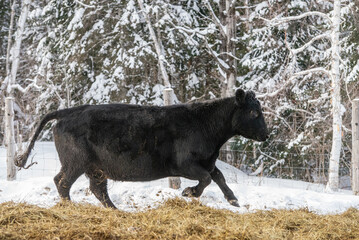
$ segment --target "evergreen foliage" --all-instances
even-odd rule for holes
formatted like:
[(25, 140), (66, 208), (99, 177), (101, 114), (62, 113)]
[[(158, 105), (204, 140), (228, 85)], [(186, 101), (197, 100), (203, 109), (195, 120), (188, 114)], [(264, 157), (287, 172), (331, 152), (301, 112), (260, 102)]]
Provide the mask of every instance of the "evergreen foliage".
[[(163, 105), (162, 91), (164, 87), (159, 71), (157, 55), (144, 18), (135, 0), (104, 1), (100, 0), (33, 0), (23, 42), (18, 82), (23, 88), (32, 80), (36, 80), (41, 89), (33, 89), (23, 94), (15, 93), (20, 110), (31, 117), (22, 117), (23, 124), (28, 126), (48, 111), (84, 104), (99, 104), (113, 102), (137, 104)], [(330, 27), (327, 20), (322, 17), (313, 15), (301, 19), (280, 24), (268, 24), (270, 19), (299, 15), (306, 12), (315, 11), (331, 15), (333, 1), (311, 0), (270, 0), (236, 1), (237, 32), (234, 40), (238, 65), (236, 87), (254, 90), (260, 98), (271, 130), (271, 140), (261, 144), (241, 138), (232, 147), (240, 151), (238, 162), (253, 171), (264, 161), (264, 173), (275, 176), (285, 173), (285, 177), (292, 178), (293, 172), (285, 171), (285, 167), (294, 167), (301, 169), (300, 178), (318, 182), (328, 163), (332, 134), (330, 93), (331, 89), (329, 77), (322, 73), (312, 73), (291, 78), (298, 72), (318, 67), (328, 69), (330, 64), (330, 41), (324, 38), (316, 41), (294, 57), (288, 48), (298, 49), (317, 36), (328, 33)], [(179, 102), (184, 102), (221, 97), (221, 65), (223, 39), (208, 7), (207, 1), (217, 16), (221, 16), (224, 0), (212, 1), (188, 0), (184, 1), (168, 0), (155, 0), (144, 3), (161, 44), (167, 71)], [(359, 22), (359, 2), (342, 0), (341, 55), (343, 118), (344, 127), (342, 164), (347, 170), (341, 174), (347, 176), (350, 157), (351, 133), (351, 108), (350, 99), (358, 97), (359, 49), (359, 31), (357, 27)], [(7, 39), (10, 11), (10, 0), (0, 2), (0, 69), (4, 74)], [(287, 86), (275, 95), (270, 94), (283, 87)], [(0, 86), (5, 76), (1, 73)], [(292, 79), (292, 84), (285, 85)]]

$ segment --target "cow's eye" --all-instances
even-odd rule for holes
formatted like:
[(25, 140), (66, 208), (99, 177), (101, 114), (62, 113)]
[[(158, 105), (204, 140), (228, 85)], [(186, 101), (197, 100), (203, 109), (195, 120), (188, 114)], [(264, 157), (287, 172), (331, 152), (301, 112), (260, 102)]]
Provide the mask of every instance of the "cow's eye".
[(257, 118), (259, 115), (258, 111), (252, 110), (250, 112), (250, 117), (253, 118)]

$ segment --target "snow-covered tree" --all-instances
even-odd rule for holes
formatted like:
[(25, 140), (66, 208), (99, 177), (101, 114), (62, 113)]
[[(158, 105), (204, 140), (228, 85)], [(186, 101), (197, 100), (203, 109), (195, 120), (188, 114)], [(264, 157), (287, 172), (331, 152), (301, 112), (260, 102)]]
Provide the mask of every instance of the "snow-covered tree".
[[(295, 173), (282, 169), (287, 167), (305, 169), (300, 175), (308, 180), (316, 181), (323, 175), (327, 181), (330, 151), (333, 138), (331, 89), (332, 43), (331, 37), (334, 2), (317, 0), (266, 0), (247, 1), (211, 0), (206, 1), (142, 0), (159, 44), (164, 68), (179, 100), (183, 102), (226, 96), (235, 87), (255, 90), (262, 103), (263, 109), (272, 131), (271, 140), (265, 143), (256, 143), (240, 137), (234, 147), (246, 153), (246, 159), (241, 162), (254, 168), (262, 165), (264, 173), (292, 177)], [(32, 0), (30, 6), (20, 53), (21, 60), (13, 93), (18, 99), (19, 110), (36, 118), (49, 111), (87, 103), (94, 104), (117, 102), (157, 105), (163, 104), (162, 91), (165, 85), (161, 76), (158, 54), (145, 19), (137, 0), (108, 1), (88, 0), (75, 1), (63, 0)], [(358, 19), (357, 2), (343, 0), (341, 10), (342, 19), (340, 40), (341, 100), (342, 109), (350, 109), (350, 99), (358, 95)], [(346, 111), (342, 116), (343, 132), (340, 168), (347, 164), (350, 157), (350, 112)], [(0, 64), (5, 73), (6, 46), (11, 6), (10, 1), (2, 1), (7, 7), (3, 9), (2, 31)], [(26, 88), (35, 83), (42, 88)], [(21, 11), (17, 11), (15, 18), (17, 24)], [(1, 85), (7, 74), (2, 74), (0, 80)], [(31, 125), (29, 120), (25, 125)]]
[[(312, 1), (292, 1), (287, 5), (287, 9), (283, 9), (284, 3), (273, 1), (269, 2), (264, 1), (257, 4), (253, 10), (249, 19), (256, 26), (262, 22), (261, 27), (254, 29), (252, 34), (248, 36), (251, 49), (242, 61), (250, 69), (243, 79), (247, 87), (258, 89), (263, 93), (260, 97), (265, 99), (264, 107), (268, 114), (273, 115), (277, 125), (274, 129), (277, 142), (281, 132), (286, 133), (282, 138), (287, 144), (277, 144), (285, 146), (289, 151), (295, 147), (300, 147), (298, 154), (301, 155), (316, 152), (318, 148), (324, 147), (324, 154), (328, 154), (330, 143), (336, 143), (332, 148), (330, 165), (335, 169), (329, 171), (329, 187), (335, 190), (338, 186), (338, 182), (331, 172), (338, 176), (341, 132), (341, 118), (343, 111), (339, 93), (341, 89), (339, 69), (339, 31), (337, 5), (325, 1), (313, 3)], [(283, 163), (282, 159), (287, 158), (285, 154), (276, 159), (278, 163)], [(333, 126), (328, 125), (328, 119), (333, 118)], [(278, 123), (284, 124), (285, 130), (283, 131)], [(312, 165), (311, 160), (307, 159), (307, 165)]]

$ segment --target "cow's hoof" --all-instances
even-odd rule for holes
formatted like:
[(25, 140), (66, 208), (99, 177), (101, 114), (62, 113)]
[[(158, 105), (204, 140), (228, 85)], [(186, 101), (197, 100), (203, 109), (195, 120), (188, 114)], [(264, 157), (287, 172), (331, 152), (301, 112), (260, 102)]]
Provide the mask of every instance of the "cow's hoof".
[(188, 187), (184, 189), (182, 193), (182, 196), (187, 197), (195, 197), (195, 192), (194, 188), (190, 187)]
[(238, 200), (229, 200), (228, 202), (232, 205), (236, 207), (240, 207), (239, 202), (238, 204)]

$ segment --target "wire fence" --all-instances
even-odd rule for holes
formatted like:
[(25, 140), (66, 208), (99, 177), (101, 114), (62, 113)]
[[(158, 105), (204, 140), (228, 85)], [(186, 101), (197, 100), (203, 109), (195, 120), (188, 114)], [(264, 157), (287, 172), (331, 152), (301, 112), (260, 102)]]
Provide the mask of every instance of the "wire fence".
[[(329, 161), (330, 155), (328, 154), (312, 154), (309, 156), (304, 157), (299, 154), (291, 153), (286, 153), (286, 158), (276, 156), (283, 155), (282, 153), (270, 152), (260, 152), (228, 149), (222, 148), (220, 151), (219, 159), (239, 169), (250, 176), (256, 176), (266, 178), (275, 178), (302, 181), (312, 183), (326, 185), (328, 178)], [(351, 175), (350, 164), (342, 163), (339, 168), (339, 188), (351, 190)], [(294, 163), (298, 164), (298, 158), (303, 158), (301, 164), (305, 166), (295, 166)], [(273, 161), (265, 161), (261, 160), (263, 156), (267, 156)], [(297, 159), (296, 163), (293, 159)]]
[[(307, 166), (305, 167), (291, 166), (285, 163), (276, 164), (257, 161), (261, 155), (254, 156), (253, 151), (245, 151), (221, 149), (219, 159), (241, 170), (242, 174), (235, 173), (234, 169), (232, 176), (225, 176), (228, 183), (232, 182), (249, 185), (261, 185), (270, 184), (277, 179), (281, 179), (281, 181), (275, 181), (276, 185), (294, 188), (310, 189), (323, 190), (327, 181), (328, 171), (328, 164), (326, 163), (319, 167)], [(60, 171), (61, 165), (53, 142), (37, 142), (33, 151), (34, 154), (28, 159), (28, 164), (31, 160), (38, 163), (27, 170), (20, 170), (17, 174), (17, 180), (24, 180), (36, 177), (54, 177)], [(340, 168), (340, 178), (339, 184), (341, 189), (351, 190), (350, 169), (346, 166)], [(0, 146), (0, 179), (6, 179), (7, 166), (6, 165), (6, 149)], [(293, 182), (293, 180), (301, 181), (300, 184)], [(311, 156), (314, 158), (319, 158), (323, 156)], [(263, 154), (271, 155), (270, 151)], [(289, 157), (285, 161), (290, 162)]]
[[(22, 169), (17, 172), (16, 180), (24, 180), (36, 177), (53, 177), (60, 171), (61, 165), (60, 161), (53, 142), (37, 142), (33, 151), (33, 154), (29, 157), (28, 162), (29, 163), (32, 161), (38, 163), (27, 169)], [(0, 179), (6, 179), (7, 170), (6, 161), (6, 150), (3, 145), (0, 149)]]

